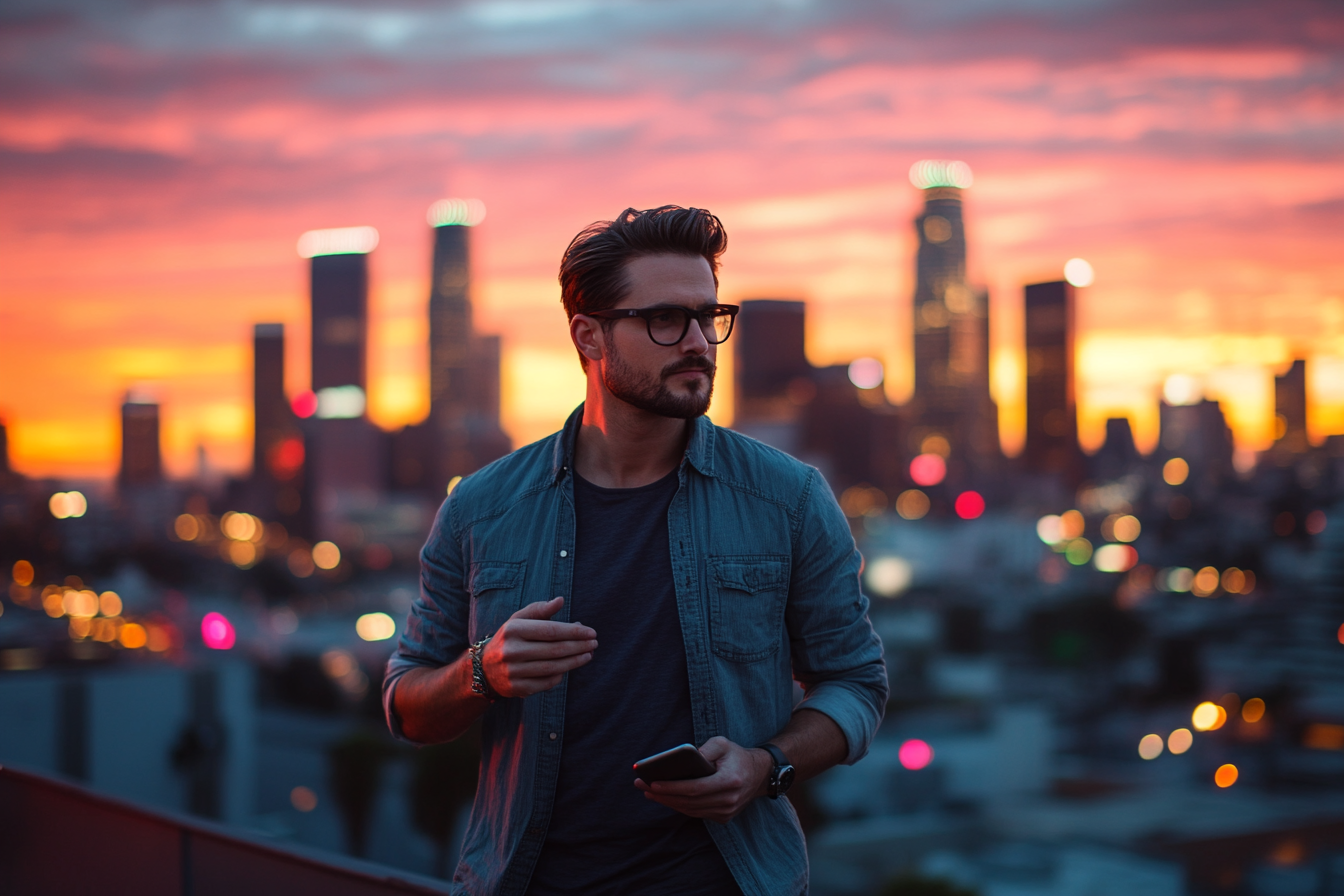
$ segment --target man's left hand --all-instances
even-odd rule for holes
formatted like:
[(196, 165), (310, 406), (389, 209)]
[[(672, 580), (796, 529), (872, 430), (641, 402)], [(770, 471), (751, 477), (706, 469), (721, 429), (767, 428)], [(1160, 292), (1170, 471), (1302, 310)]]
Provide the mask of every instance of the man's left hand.
[(714, 774), (702, 778), (679, 781), (666, 781), (649, 784), (639, 779), (635, 779), (635, 786), (644, 791), (646, 797), (683, 814), (726, 824), (742, 811), (756, 797), (764, 794), (766, 781), (774, 764), (770, 754), (764, 750), (743, 748), (723, 737), (713, 737), (699, 748), (701, 753), (717, 769)]

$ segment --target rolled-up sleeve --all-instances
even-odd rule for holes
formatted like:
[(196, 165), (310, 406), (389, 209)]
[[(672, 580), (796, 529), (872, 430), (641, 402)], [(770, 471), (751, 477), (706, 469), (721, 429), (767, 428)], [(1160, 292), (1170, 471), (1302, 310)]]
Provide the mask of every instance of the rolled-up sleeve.
[(866, 754), (884, 713), (889, 691), (881, 641), (868, 619), (869, 604), (859, 585), (861, 558), (841, 509), (819, 473), (812, 471), (798, 507), (795, 526), (793, 572), (786, 617), (791, 644), (793, 671), (806, 696), (794, 709), (810, 709), (824, 713), (840, 727), (849, 744), (845, 764), (854, 764)]
[(450, 496), (441, 506), (421, 554), (420, 594), (413, 603), (396, 650), (388, 661), (382, 688), (383, 705), (389, 728), (394, 737), (410, 743), (416, 743), (405, 736), (394, 705), (395, 689), (400, 678), (415, 667), (438, 668), (455, 661), (467, 647), (469, 600), (465, 585), (462, 542), (453, 523), (454, 511), (454, 496)]

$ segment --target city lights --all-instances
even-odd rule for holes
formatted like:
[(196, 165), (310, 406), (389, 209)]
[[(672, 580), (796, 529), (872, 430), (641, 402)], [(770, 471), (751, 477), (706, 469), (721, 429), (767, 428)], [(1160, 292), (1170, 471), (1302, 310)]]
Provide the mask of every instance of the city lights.
[(930, 500), (925, 493), (917, 489), (912, 489), (901, 492), (895, 503), (896, 513), (904, 519), (913, 521), (923, 518), (928, 512), (930, 508)]
[(954, 510), (959, 517), (966, 520), (976, 519), (983, 514), (986, 506), (983, 497), (975, 491), (967, 491), (959, 494), (954, 503)]
[(1325, 513), (1319, 509), (1313, 511), (1308, 514), (1304, 522), (1304, 527), (1308, 534), (1313, 535), (1319, 535), (1325, 530), (1327, 523), (1327, 518)]
[(321, 541), (313, 546), (311, 554), (313, 564), (321, 570), (334, 570), (340, 563), (341, 555), (339, 548), (333, 543), (329, 541)]
[(1185, 374), (1174, 374), (1166, 378), (1163, 387), (1163, 397), (1167, 404), (1174, 406), (1186, 406), (1196, 404), (1203, 398), (1201, 382), (1196, 377)]
[(220, 519), (220, 528), (227, 538), (237, 541), (248, 541), (257, 542), (261, 540), (264, 530), (262, 522), (257, 518), (249, 514), (240, 512), (226, 512)]
[[(1139, 537), (1142, 529), (1140, 521), (1132, 515), (1119, 515), (1108, 518), (1109, 527), (1103, 524), (1103, 537), (1108, 537), (1118, 542), (1125, 543), (1131, 543)], [(1106, 534), (1107, 527), (1110, 531), (1110, 536)]]
[(1183, 754), (1189, 750), (1193, 744), (1193, 734), (1189, 729), (1181, 727), (1172, 731), (1168, 737), (1167, 742), (1167, 748), (1172, 754), (1177, 755)]
[(446, 198), (434, 202), (429, 208), (426, 214), (427, 223), (432, 227), (438, 227), (458, 225), (471, 227), (479, 224), (486, 218), (486, 208), (482, 200), (471, 198)]
[(308, 578), (314, 573), (316, 567), (311, 552), (302, 548), (296, 548), (290, 552), (287, 558), (287, 565), (291, 573), (299, 578)]
[(318, 806), (318, 800), (314, 791), (307, 787), (303, 786), (296, 786), (291, 790), (290, 799), (292, 806), (297, 810), (305, 813), (313, 811)]
[(316, 394), (316, 418), (321, 419), (354, 419), (362, 416), (366, 406), (366, 397), (363, 389), (356, 385), (347, 385), (336, 387), (330, 387), (319, 390)]
[(1221, 706), (1208, 700), (1197, 705), (1192, 714), (1192, 726), (1197, 731), (1205, 732), (1219, 729), (1225, 724), (1228, 712)]
[(84, 516), (87, 511), (88, 505), (85, 497), (80, 491), (71, 491), (67, 492), (57, 492), (50, 497), (48, 504), (51, 515), (57, 519), (78, 518)]
[(890, 556), (879, 558), (867, 565), (863, 575), (869, 591), (878, 596), (886, 598), (896, 598), (908, 588), (912, 581), (913, 571), (909, 562), (901, 557)]
[(1260, 698), (1251, 698), (1242, 706), (1241, 713), (1243, 720), (1248, 723), (1253, 724), (1260, 722), (1264, 717), (1266, 710), (1266, 706), (1264, 700)]
[(123, 602), (118, 594), (112, 591), (105, 591), (98, 597), (98, 606), (100, 614), (107, 617), (112, 617), (119, 616), (123, 610)]
[(1194, 575), (1190, 590), (1194, 594), (1199, 597), (1212, 597), (1218, 589), (1220, 581), (1218, 571), (1213, 567), (1207, 566), (1202, 568)]
[(1237, 767), (1229, 763), (1220, 766), (1216, 771), (1214, 777), (1215, 784), (1220, 788), (1225, 789), (1230, 787), (1238, 781), (1239, 773)]
[(882, 384), (884, 376), (884, 370), (882, 362), (876, 358), (864, 357), (852, 361), (848, 367), (848, 376), (852, 384), (860, 389), (874, 389)]
[(1344, 750), (1344, 725), (1315, 722), (1306, 726), (1303, 735), (1303, 745), (1309, 749), (1333, 751), (1339, 751)]
[(927, 487), (939, 484), (946, 477), (946, 461), (937, 454), (928, 453), (916, 456), (909, 465), (910, 478), (918, 485)]
[(1162, 471), (1163, 480), (1169, 485), (1178, 486), (1185, 482), (1189, 474), (1189, 465), (1183, 458), (1175, 457), (1168, 460), (1164, 465)]
[(386, 640), (394, 636), (396, 631), (396, 623), (388, 614), (380, 612), (361, 615), (356, 622), (356, 632), (360, 638), (366, 641), (375, 641)]
[(909, 178), (912, 184), (921, 190), (939, 187), (950, 187), (966, 189), (973, 185), (973, 175), (969, 165), (962, 161), (944, 160), (921, 160), (912, 165), (909, 172)]
[(1085, 565), (1093, 556), (1093, 546), (1088, 539), (1080, 537), (1068, 541), (1064, 551), (1065, 558), (1071, 565), (1078, 566)]
[(1163, 739), (1159, 734), (1151, 733), (1143, 736), (1140, 741), (1138, 747), (1138, 752), (1141, 758), (1145, 760), (1152, 760), (1160, 756), (1164, 749), (1164, 744)]
[(146, 629), (138, 623), (126, 623), (121, 629), (119, 635), (120, 643), (125, 647), (131, 649), (138, 649), (146, 646), (148, 639)]
[(1081, 258), (1072, 258), (1065, 263), (1063, 271), (1066, 281), (1074, 287), (1087, 287), (1093, 284), (1095, 276), (1092, 264)]
[(12, 579), (14, 583), (22, 587), (28, 587), (34, 582), (35, 572), (33, 565), (28, 560), (20, 560), (15, 562), (12, 568)]
[(201, 624), (201, 635), (204, 643), (209, 649), (224, 650), (230, 649), (235, 645), (236, 636), (234, 627), (225, 616), (217, 612), (210, 612), (205, 615)]
[(301, 235), (296, 246), (300, 257), (309, 258), (326, 255), (349, 254), (363, 254), (372, 252), (379, 243), (379, 232), (371, 226), (360, 226), (307, 231)]
[(932, 763), (934, 756), (934, 751), (928, 743), (919, 739), (911, 739), (904, 742), (899, 748), (898, 757), (902, 766), (908, 770), (922, 770)]
[(1073, 539), (1082, 536), (1085, 531), (1085, 519), (1079, 510), (1069, 510), (1060, 515), (1060, 533), (1062, 539)]
[(311, 418), (316, 412), (318, 407), (318, 400), (316, 394), (311, 391), (303, 391), (294, 396), (291, 401), (291, 409), (295, 415), (301, 419)]
[(194, 515), (184, 513), (176, 517), (174, 521), (174, 533), (181, 541), (194, 541), (201, 535), (202, 529), (199, 521)]
[(1036, 524), (1036, 531), (1041, 541), (1048, 545), (1054, 546), (1063, 540), (1061, 520), (1060, 516), (1052, 514), (1041, 517)]

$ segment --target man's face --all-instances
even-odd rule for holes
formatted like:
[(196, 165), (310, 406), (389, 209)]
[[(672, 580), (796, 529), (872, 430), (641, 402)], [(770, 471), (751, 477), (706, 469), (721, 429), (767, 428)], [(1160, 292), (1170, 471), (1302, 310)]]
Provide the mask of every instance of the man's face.
[[(645, 321), (638, 317), (611, 322), (604, 332), (604, 357), (599, 371), (605, 388), (615, 397), (638, 408), (664, 417), (693, 418), (704, 414), (710, 402), (716, 368), (716, 345), (708, 343), (697, 321), (692, 319), (685, 336), (677, 345), (661, 346), (651, 340)], [(705, 258), (676, 255), (657, 255), (634, 258), (626, 266), (631, 291), (616, 308), (640, 308), (674, 305), (696, 310), (718, 303), (712, 271)]]

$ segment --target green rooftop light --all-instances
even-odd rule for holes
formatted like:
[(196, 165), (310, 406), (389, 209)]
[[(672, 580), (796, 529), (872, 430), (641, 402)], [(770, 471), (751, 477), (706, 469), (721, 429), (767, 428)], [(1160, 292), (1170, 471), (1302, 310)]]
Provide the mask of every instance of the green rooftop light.
[(919, 189), (927, 189), (939, 187), (970, 188), (974, 179), (969, 165), (963, 161), (942, 160), (921, 160), (912, 165), (909, 172), (910, 181)]
[(431, 205), (427, 213), (427, 222), (433, 227), (456, 225), (461, 226), (474, 226), (484, 221), (486, 210), (484, 203), (478, 199), (447, 198), (437, 201)]
[(371, 226), (363, 226), (307, 231), (300, 237), (297, 246), (298, 254), (305, 258), (327, 255), (346, 254), (365, 254), (371, 252), (379, 243), (379, 232)]

